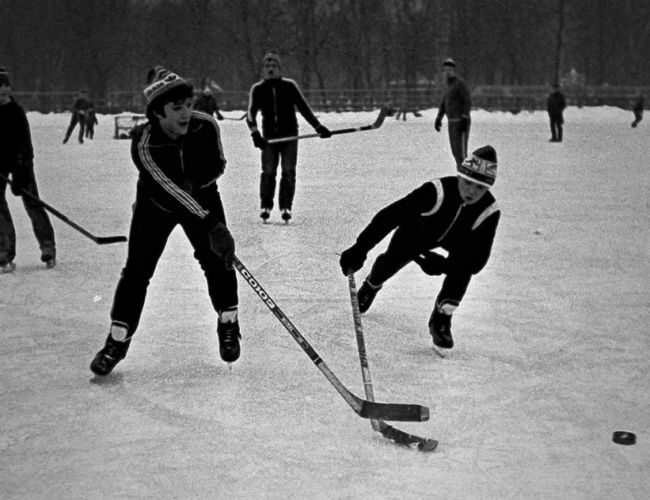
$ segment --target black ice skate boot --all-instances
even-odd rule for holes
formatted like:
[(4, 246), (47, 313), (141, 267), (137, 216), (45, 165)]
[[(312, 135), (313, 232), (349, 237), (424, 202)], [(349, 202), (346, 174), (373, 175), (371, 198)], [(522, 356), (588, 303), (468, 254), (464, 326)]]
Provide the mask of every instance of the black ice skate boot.
[[(127, 326), (123, 324), (112, 323), (109, 334), (106, 339), (105, 345), (96, 355), (90, 365), (91, 371), (97, 375), (102, 376), (108, 375), (116, 365), (120, 361), (126, 356), (130, 343), (130, 337), (127, 337)], [(116, 340), (113, 335), (124, 340)]]
[(241, 350), (240, 345), (240, 339), (241, 337), (239, 325), (237, 318), (237, 310), (225, 311), (221, 313), (217, 328), (217, 332), (219, 340), (220, 355), (223, 361), (230, 363), (237, 361), (239, 359)]
[(438, 304), (436, 304), (429, 320), (429, 329), (435, 346), (446, 349), (452, 349), (454, 344), (451, 332), (451, 314), (446, 314)]
[(366, 279), (363, 283), (358, 292), (358, 297), (359, 307), (360, 313), (365, 313), (369, 309), (373, 302), (376, 295), (382, 286), (377, 286), (373, 285)]

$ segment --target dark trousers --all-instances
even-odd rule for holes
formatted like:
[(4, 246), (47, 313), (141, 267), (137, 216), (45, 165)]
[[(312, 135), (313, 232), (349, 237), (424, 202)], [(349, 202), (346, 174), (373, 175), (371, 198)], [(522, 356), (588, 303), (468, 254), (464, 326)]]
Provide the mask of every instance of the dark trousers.
[(550, 116), (550, 125), (552, 137), (551, 138), (552, 141), (562, 142), (563, 136), (563, 125), (564, 121), (562, 116)]
[(68, 141), (76, 125), (79, 124), (79, 132), (78, 139), (80, 143), (83, 143), (83, 140), (85, 128), (85, 121), (84, 117), (75, 112), (73, 112), (70, 123), (65, 135), (64, 139), (64, 143)]
[[(21, 198), (27, 214), (30, 220), (41, 251), (41, 260), (45, 261), (56, 256), (54, 231), (47, 213), (41, 204), (24, 194)], [(16, 253), (16, 236), (15, 229), (6, 199), (7, 189), (7, 182), (0, 178), (0, 266), (14, 260)], [(33, 195), (39, 197), (33, 169), (29, 169), (24, 175), (26, 180), (26, 190)]]
[(279, 208), (291, 210), (295, 193), (296, 179), (296, 172), (298, 145), (298, 141), (290, 141), (290, 142), (268, 145), (262, 152), (262, 170), (260, 186), (260, 192), (261, 208), (273, 209), (276, 184), (277, 169), (279, 164), (281, 164), (281, 176), (279, 194)]
[(451, 150), (457, 164), (459, 165), (467, 158), (468, 141), (470, 129), (470, 122), (465, 123), (460, 120), (448, 120), (448, 131)]
[[(134, 206), (129, 239), (127, 259), (116, 288), (111, 314), (111, 321), (127, 324), (128, 336), (133, 335), (137, 329), (145, 301), (148, 286), (171, 233), (177, 225), (181, 226), (194, 250), (194, 255), (203, 270), (208, 286), (208, 291), (214, 310), (218, 312), (238, 305), (236, 273), (234, 269), (227, 270), (219, 257), (211, 250), (207, 230), (201, 225), (201, 221), (188, 221), (179, 219), (177, 215), (162, 208), (147, 198), (138, 197)], [(177, 314), (184, 314), (181, 309)]]
[(634, 128), (642, 121), (643, 117), (643, 110), (634, 110), (633, 112), (635, 118), (631, 125)]
[[(367, 278), (373, 286), (380, 286), (413, 260), (418, 255), (429, 248), (419, 248), (399, 228), (394, 234), (385, 252), (378, 257), (373, 265), (370, 273)], [(449, 252), (448, 263), (456, 262), (456, 265), (451, 265), (446, 274), (440, 291), (437, 297), (437, 303), (447, 302), (457, 306), (465, 295), (473, 274), (470, 270), (462, 267), (458, 262), (463, 261), (453, 259), (453, 248)]]

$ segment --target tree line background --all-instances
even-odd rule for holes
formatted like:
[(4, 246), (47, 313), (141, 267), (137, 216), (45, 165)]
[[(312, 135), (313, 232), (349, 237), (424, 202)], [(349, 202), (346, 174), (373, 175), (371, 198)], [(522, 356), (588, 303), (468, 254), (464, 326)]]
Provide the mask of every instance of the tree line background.
[(549, 85), (574, 68), (587, 85), (644, 86), (650, 81), (650, 0), (374, 0), (0, 0), (0, 63), (10, 71), (14, 90), (49, 92), (87, 89), (93, 97), (105, 96), (114, 91), (141, 91), (147, 70), (158, 63), (200, 83), (205, 77), (214, 80), (225, 90), (246, 90), (260, 78), (261, 56), (271, 48), (281, 53), (284, 75), (293, 78), (305, 89), (369, 89), (400, 85), (407, 88), (440, 79), (440, 63), (447, 57), (453, 57), (459, 65), (459, 73), (473, 85)]

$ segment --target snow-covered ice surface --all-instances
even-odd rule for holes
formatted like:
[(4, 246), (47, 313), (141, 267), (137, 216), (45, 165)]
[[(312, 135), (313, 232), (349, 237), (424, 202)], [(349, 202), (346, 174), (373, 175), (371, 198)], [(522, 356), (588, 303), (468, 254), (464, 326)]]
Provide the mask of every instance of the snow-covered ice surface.
[[(369, 421), (358, 418), (248, 285), (239, 279), (243, 354), (231, 370), (219, 359), (214, 318), (201, 272), (180, 229), (173, 234), (152, 281), (141, 324), (127, 358), (105, 380), (95, 380), (87, 366), (107, 335), (112, 294), (126, 256), (126, 244), (98, 246), (53, 217), (58, 242), (59, 266), (45, 271), (21, 201), (8, 194), (18, 233), (17, 271), (0, 277), (0, 496), (4, 499), (185, 498), (237, 498), (644, 499), (650, 497), (650, 343), (649, 331), (650, 193), (649, 122), (631, 130), (631, 113), (613, 108), (567, 110), (564, 144), (550, 144), (546, 114), (473, 112), (470, 149), (489, 143), (498, 150), (499, 172), (494, 191), (503, 213), (490, 263), (473, 281), (452, 325), (457, 346), (444, 360), (433, 353), (426, 323), (441, 279), (428, 277), (412, 264), (386, 284), (363, 321), (376, 400), (427, 405), (432, 412), (426, 423), (395, 423), (395, 427), (441, 441), (437, 450), (429, 454), (399, 447), (372, 431)], [(258, 217), (259, 159), (244, 122), (220, 121), (228, 167), (219, 184), (239, 257), (347, 387), (361, 397), (363, 390), (346, 279), (339, 271), (337, 253), (349, 246), (376, 211), (431, 178), (454, 173), (446, 134), (433, 132), (434, 109), (405, 122), (388, 118), (380, 130), (301, 142), (293, 224), (284, 226), (275, 210), (271, 224), (262, 225)], [(69, 116), (30, 114), (41, 198), (97, 235), (127, 234), (136, 178), (127, 141), (113, 140), (113, 116), (100, 116), (95, 141), (61, 144)], [(321, 114), (322, 122), (332, 128), (372, 124), (377, 113)], [(638, 444), (624, 447), (610, 440), (615, 430), (635, 431)], [(368, 256), (359, 284), (387, 239)]]

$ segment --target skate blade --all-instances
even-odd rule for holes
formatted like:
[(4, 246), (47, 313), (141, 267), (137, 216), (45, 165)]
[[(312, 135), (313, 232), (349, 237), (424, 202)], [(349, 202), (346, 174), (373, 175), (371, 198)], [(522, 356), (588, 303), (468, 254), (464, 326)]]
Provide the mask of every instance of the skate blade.
[(441, 358), (444, 359), (446, 358), (446, 350), (442, 348), (440, 348), (434, 345), (433, 348), (434, 353)]

